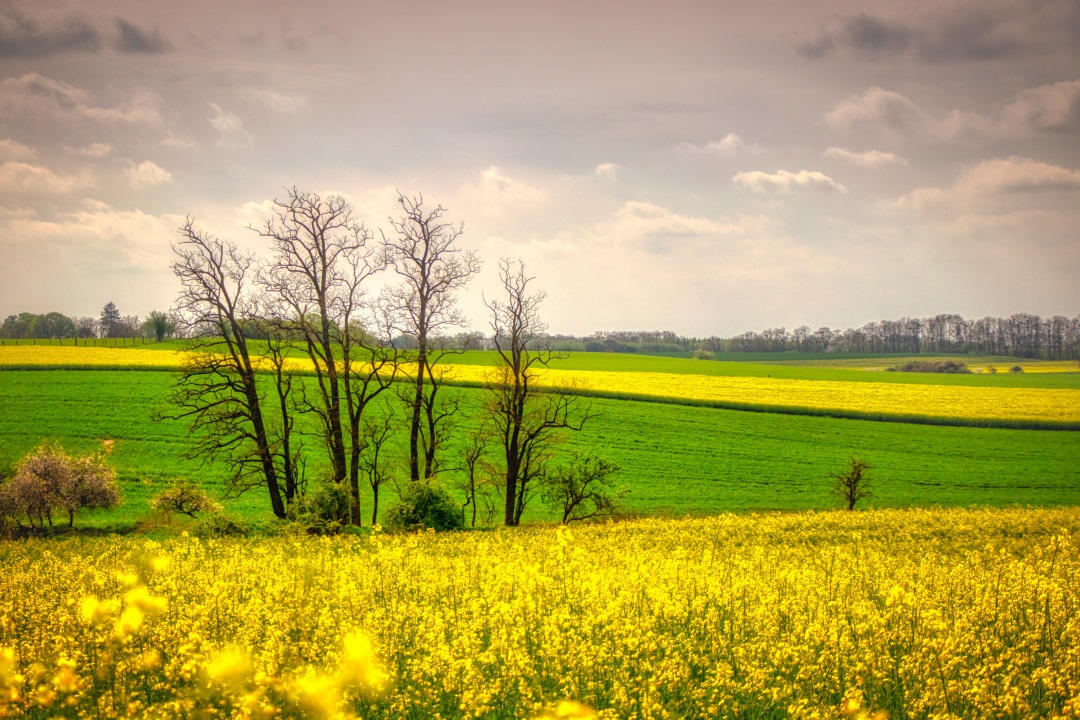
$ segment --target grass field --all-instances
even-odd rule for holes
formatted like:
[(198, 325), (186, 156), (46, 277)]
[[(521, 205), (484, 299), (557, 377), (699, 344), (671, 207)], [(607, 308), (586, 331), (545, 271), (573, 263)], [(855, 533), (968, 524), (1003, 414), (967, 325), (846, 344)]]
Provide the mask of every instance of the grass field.
[[(888, 373), (785, 366), (785, 376), (773, 377), (775, 366), (659, 358), (636, 358), (637, 367), (609, 354), (586, 354), (585, 360), (572, 356), (540, 372), (534, 384), (573, 389), (575, 393), (604, 397), (625, 397), (735, 409), (926, 423), (1025, 428), (1080, 429), (1080, 373), (1038, 373), (1020, 380), (999, 381), (996, 376), (954, 376), (918, 373)], [(174, 351), (138, 352), (131, 349), (46, 346), (0, 347), (0, 367), (32, 369), (55, 368), (168, 369), (182, 362), (182, 354)], [(480, 386), (489, 378), (489, 368), (498, 356), (489, 352), (462, 355), (459, 363), (445, 366), (443, 372), (455, 384)], [(681, 372), (644, 371), (658, 364), (681, 367)], [(694, 368), (726, 368), (726, 374), (691, 372)], [(308, 360), (296, 357), (292, 362), (300, 370), (311, 370)], [(941, 381), (942, 377), (978, 378), (979, 382)], [(594, 369), (565, 367), (576, 362)], [(622, 366), (622, 370), (598, 369)]]
[[(859, 455), (871, 463), (877, 483), (874, 504), (879, 506), (930, 505), (1047, 505), (1080, 504), (1080, 432), (946, 427), (734, 411), (597, 398), (591, 402), (601, 415), (570, 441), (572, 447), (606, 456), (622, 466), (616, 484), (628, 486), (627, 509), (633, 513), (700, 514), (728, 511), (821, 509), (835, 506), (827, 475), (842, 469), (850, 455)], [(45, 438), (58, 439), (72, 451), (95, 452), (110, 438), (110, 459), (118, 470), (127, 502), (124, 509), (82, 519), (79, 524), (132, 527), (148, 512), (148, 500), (176, 476), (197, 477), (220, 491), (221, 471), (183, 459), (188, 433), (182, 423), (150, 423), (150, 412), (162, 400), (172, 376), (162, 371), (0, 371), (0, 464), (11, 464)], [(240, 514), (255, 517), (268, 515), (264, 497), (250, 493), (232, 505)], [(481, 390), (461, 388), (465, 418), (474, 416)], [(552, 518), (537, 505), (526, 518)]]
[(0, 544), (0, 714), (30, 717), (578, 718), (789, 718), (1074, 717), (1080, 709), (1080, 512), (1069, 510), (894, 510), (647, 520), (555, 530), (543, 527), (443, 535), (214, 539), (74, 538)]

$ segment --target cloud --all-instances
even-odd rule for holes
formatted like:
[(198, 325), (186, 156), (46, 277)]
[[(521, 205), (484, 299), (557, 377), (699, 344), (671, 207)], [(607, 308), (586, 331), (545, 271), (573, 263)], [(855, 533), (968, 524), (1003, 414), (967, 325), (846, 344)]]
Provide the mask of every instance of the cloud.
[(32, 160), (37, 157), (37, 151), (33, 148), (24, 145), (12, 139), (2, 139), (0, 142), (0, 161), (17, 161)]
[(891, 152), (872, 150), (859, 152), (837, 147), (829, 147), (821, 157), (841, 160), (850, 164), (865, 168), (871, 168), (897, 164), (906, 165), (907, 161)]
[(511, 209), (519, 210), (542, 205), (546, 199), (546, 193), (542, 190), (508, 176), (498, 166), (491, 166), (481, 172), (479, 183), (475, 185), (466, 185), (463, 189), (466, 195), (470, 196), (473, 203), (478, 206), (483, 214), (490, 216), (499, 216)]
[(114, 20), (119, 34), (115, 42), (115, 48), (122, 53), (136, 53), (153, 54), (167, 52), (171, 46), (161, 35), (157, 27), (150, 31), (146, 31), (119, 17)]
[(861, 93), (854, 95), (839, 103), (826, 117), (826, 123), (835, 128), (846, 128), (864, 124), (881, 125), (896, 131), (907, 133), (920, 129), (927, 123), (927, 117), (912, 101), (900, 94), (877, 87), (871, 87)]
[(309, 102), (303, 95), (288, 95), (265, 89), (247, 89), (241, 93), (246, 98), (277, 112), (284, 113), (296, 113), (306, 108)]
[(11, 161), (0, 164), (0, 196), (33, 194), (48, 195), (62, 195), (86, 184), (86, 179), (73, 176), (64, 177), (58, 176), (44, 166), (18, 161)]
[(992, 193), (1036, 192), (1080, 189), (1080, 171), (1075, 171), (1025, 158), (1015, 157), (989, 160), (978, 164), (964, 172), (960, 182), (962, 186), (975, 192)]
[(171, 182), (173, 175), (151, 161), (145, 161), (137, 165), (133, 165), (129, 168), (128, 175), (130, 184), (136, 188), (154, 186)]
[(1077, 129), (1080, 125), (1080, 80), (1054, 83), (1021, 92), (1016, 100), (1006, 107), (1002, 114), (1002, 124), (1006, 129), (1018, 132), (1037, 131), (1061, 132)]
[(125, 105), (107, 107), (94, 105), (88, 93), (72, 85), (31, 72), (18, 77), (8, 77), (0, 82), (0, 110), (7, 114), (28, 116), (40, 120), (41, 116), (61, 118), (73, 117), (101, 122), (134, 125), (161, 125), (158, 96), (147, 93), (138, 94)]
[(74, 14), (59, 20), (53, 27), (43, 28), (32, 19), (27, 17), (10, 5), (0, 6), (0, 57), (35, 57), (66, 52), (91, 52), (99, 50), (101, 46), (101, 35), (84, 20)]
[(865, 55), (873, 56), (888, 52), (901, 52), (907, 49), (912, 41), (912, 31), (902, 23), (890, 22), (861, 13), (855, 16), (840, 21), (839, 26), (829, 31), (821, 33), (815, 40), (805, 43), (799, 47), (800, 52), (807, 57), (819, 58), (834, 52), (846, 49), (853, 50)]
[(1034, 5), (1026, 3), (950, 3), (922, 13), (907, 13), (902, 20), (864, 12), (837, 18), (814, 38), (798, 47), (801, 54), (814, 60), (833, 55), (851, 55), (870, 60), (909, 56), (924, 63), (961, 62), (981, 62), (1012, 58), (1024, 53), (1037, 53), (1057, 44), (1046, 40), (1062, 31), (1062, 16), (1075, 18), (1075, 11), (1068, 8), (1068, 0), (1050, 0)]
[(236, 115), (225, 110), (213, 102), (208, 104), (212, 113), (209, 119), (212, 126), (218, 133), (218, 139), (217, 144), (222, 147), (246, 147), (252, 144), (253, 136), (245, 127), (241, 119)]
[(90, 159), (102, 159), (110, 155), (113, 149), (112, 145), (105, 143), (92, 143), (88, 145), (80, 148), (68, 148), (69, 151), (77, 155)]
[(621, 167), (620, 165), (609, 162), (607, 163), (603, 163), (597, 166), (594, 171), (597, 176), (608, 179), (615, 179)]
[(1075, 197), (1080, 191), (1080, 172), (1026, 158), (1012, 156), (984, 161), (964, 170), (955, 183), (947, 187), (919, 188), (895, 201), (895, 207), (909, 208), (936, 213), (953, 212), (988, 214), (1001, 214), (1015, 211), (1019, 208), (1046, 210), (1056, 204), (1073, 207), (1080, 198)]
[(747, 144), (738, 134), (730, 133), (719, 140), (709, 142), (702, 146), (695, 145), (687, 142), (681, 143), (678, 147), (678, 151), (694, 154), (717, 155), (729, 156), (747, 154), (754, 155), (764, 153), (766, 149), (756, 144)]
[(847, 188), (819, 171), (802, 170), (796, 173), (784, 170), (780, 170), (775, 173), (768, 173), (760, 171), (741, 172), (733, 176), (732, 181), (736, 184), (760, 193), (821, 192), (836, 192), (847, 193)]

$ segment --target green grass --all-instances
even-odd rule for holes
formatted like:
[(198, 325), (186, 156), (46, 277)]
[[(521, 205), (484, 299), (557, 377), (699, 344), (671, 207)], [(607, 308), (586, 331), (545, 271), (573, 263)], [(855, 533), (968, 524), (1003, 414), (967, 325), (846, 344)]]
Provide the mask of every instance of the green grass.
[[(594, 399), (591, 406), (602, 414), (568, 442), (571, 448), (606, 456), (623, 466), (615, 481), (631, 490), (625, 505), (634, 513), (683, 515), (731, 511), (823, 509), (836, 506), (829, 493), (828, 473), (842, 470), (851, 454), (861, 456), (874, 467), (875, 506), (939, 505), (1080, 505), (1080, 432), (942, 427), (735, 411), (624, 400)], [(218, 492), (224, 476), (219, 468), (183, 459), (188, 441), (186, 428), (178, 422), (150, 422), (150, 411), (161, 402), (173, 375), (154, 371), (0, 371), (0, 466), (12, 464), (43, 439), (55, 439), (79, 454), (100, 451), (104, 439), (113, 439), (111, 459), (118, 471), (127, 504), (120, 510), (77, 518), (77, 526), (131, 529), (149, 514), (148, 500), (176, 476), (196, 477)], [(228, 506), (245, 517), (267, 520), (270, 514), (264, 494), (254, 490)], [(462, 387), (461, 433), (475, 424), (483, 391)], [(309, 476), (317, 478), (321, 459), (316, 439), (310, 439), (312, 463)], [(552, 519), (537, 503), (526, 518)], [(383, 509), (392, 504), (392, 492), (384, 491)]]

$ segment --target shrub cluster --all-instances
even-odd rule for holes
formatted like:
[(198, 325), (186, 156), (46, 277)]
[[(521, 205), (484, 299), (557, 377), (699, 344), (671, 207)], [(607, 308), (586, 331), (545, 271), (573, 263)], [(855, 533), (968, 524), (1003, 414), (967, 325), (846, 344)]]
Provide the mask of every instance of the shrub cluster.
[(951, 360), (928, 360), (924, 361), (911, 361), (899, 366), (889, 369), (890, 371), (907, 372), (938, 373), (957, 374), (969, 374), (972, 372), (964, 362)]
[(25, 527), (24, 520), (31, 529), (44, 529), (47, 523), (50, 528), (54, 527), (53, 514), (67, 512), (69, 527), (73, 527), (75, 514), (80, 509), (109, 508), (120, 504), (122, 498), (116, 482), (115, 471), (98, 456), (72, 457), (57, 443), (46, 442), (23, 458), (12, 475), (0, 485), (0, 527), (11, 519), (20, 527)]

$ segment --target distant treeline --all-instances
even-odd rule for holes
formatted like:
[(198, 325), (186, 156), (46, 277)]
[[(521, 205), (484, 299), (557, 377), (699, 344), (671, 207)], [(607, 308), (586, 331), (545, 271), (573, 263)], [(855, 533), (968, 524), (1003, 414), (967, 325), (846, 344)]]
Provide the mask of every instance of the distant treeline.
[(783, 327), (746, 332), (731, 338), (715, 337), (700, 338), (680, 336), (670, 331), (628, 331), (598, 332), (584, 338), (560, 335), (553, 338), (556, 349), (607, 352), (674, 353), (779, 353), (786, 352), (809, 353), (981, 354), (1050, 359), (1080, 359), (1080, 316), (1073, 318), (1058, 316), (1047, 318), (1020, 312), (1006, 318), (985, 317), (978, 320), (967, 320), (956, 314), (943, 314), (928, 318), (905, 318), (869, 323), (861, 327), (841, 330), (824, 327), (814, 330), (805, 324), (790, 331)]
[[(555, 350), (655, 354), (720, 353), (765, 353), (942, 354), (978, 354), (1062, 360), (1080, 359), (1080, 316), (1069, 318), (1058, 315), (1048, 318), (1020, 312), (1005, 318), (986, 317), (971, 321), (955, 314), (943, 314), (927, 318), (905, 318), (869, 323), (861, 327), (842, 330), (823, 327), (813, 330), (805, 324), (790, 331), (783, 327), (747, 332), (728, 338), (713, 336), (704, 338), (681, 336), (672, 331), (600, 331), (586, 337), (550, 334), (547, 339)], [(99, 317), (68, 317), (56, 312), (39, 315), (24, 313), (8, 316), (0, 325), (0, 339), (63, 338), (149, 338), (158, 340), (178, 336), (176, 325), (166, 313), (155, 311), (142, 320), (134, 316), (121, 316), (110, 302)], [(490, 348), (492, 339), (477, 331), (446, 338), (448, 347)], [(259, 326), (254, 324), (244, 333), (254, 338), (262, 337)], [(408, 338), (395, 338), (394, 345), (408, 346)]]
[(144, 320), (134, 315), (122, 316), (114, 303), (110, 302), (103, 307), (99, 317), (79, 316), (71, 317), (58, 312), (39, 314), (25, 312), (9, 315), (0, 322), (0, 339), (130, 339), (139, 338), (160, 340), (176, 336), (176, 323), (167, 313), (160, 311), (151, 311)]

